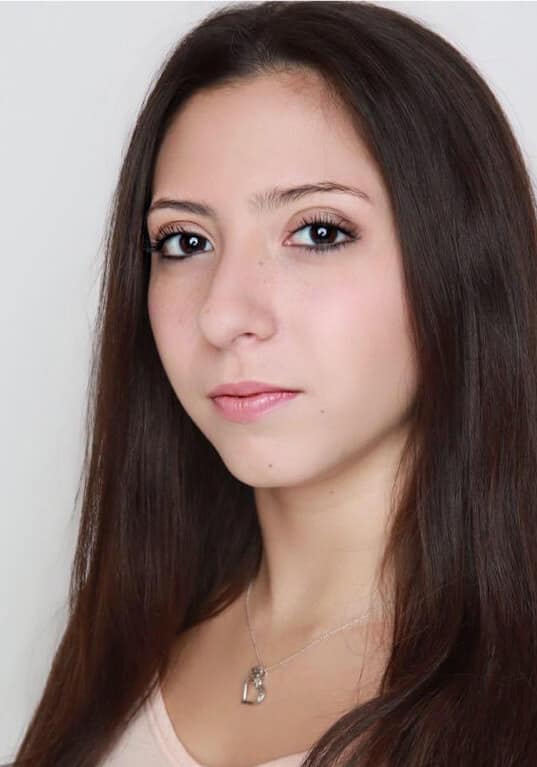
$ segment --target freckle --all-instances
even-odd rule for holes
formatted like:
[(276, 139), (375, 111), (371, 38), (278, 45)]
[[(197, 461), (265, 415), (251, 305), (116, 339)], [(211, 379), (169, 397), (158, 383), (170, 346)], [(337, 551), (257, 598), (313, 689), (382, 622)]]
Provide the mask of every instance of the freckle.
[(268, 464), (269, 468), (272, 468), (272, 464)]
[(321, 409), (320, 412), (323, 413), (326, 411), (323, 409)]

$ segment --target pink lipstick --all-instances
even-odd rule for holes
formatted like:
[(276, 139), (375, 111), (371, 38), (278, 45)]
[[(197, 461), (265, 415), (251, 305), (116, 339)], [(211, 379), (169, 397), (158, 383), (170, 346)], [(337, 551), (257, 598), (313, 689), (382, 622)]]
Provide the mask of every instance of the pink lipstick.
[(284, 385), (278, 385), (257, 381), (248, 380), (234, 383), (223, 384), (213, 388), (209, 394), (219, 412), (228, 420), (241, 423), (251, 422), (270, 410), (294, 398), (301, 392)]
[(296, 397), (301, 392), (295, 391), (280, 391), (267, 391), (247, 396), (242, 396), (220, 395), (211, 398), (220, 413), (229, 420), (241, 423), (251, 422), (270, 410)]

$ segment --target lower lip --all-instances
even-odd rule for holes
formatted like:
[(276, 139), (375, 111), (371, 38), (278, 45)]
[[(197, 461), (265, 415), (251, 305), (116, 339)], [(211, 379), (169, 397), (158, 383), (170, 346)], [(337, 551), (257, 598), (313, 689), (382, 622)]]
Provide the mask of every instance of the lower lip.
[(242, 423), (254, 421), (263, 414), (284, 403), (296, 397), (301, 392), (281, 391), (265, 392), (254, 395), (242, 397), (231, 396), (225, 395), (212, 398), (215, 405), (221, 414), (229, 420), (236, 422)]

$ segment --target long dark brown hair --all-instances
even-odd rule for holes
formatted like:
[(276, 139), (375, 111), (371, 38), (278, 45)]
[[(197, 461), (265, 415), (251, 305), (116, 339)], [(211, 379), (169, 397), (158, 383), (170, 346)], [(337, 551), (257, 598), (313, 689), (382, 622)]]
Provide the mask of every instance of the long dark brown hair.
[(523, 155), (497, 99), (471, 63), (439, 35), (407, 16), (371, 2), (231, 2), (212, 11), (179, 42), (162, 66), (141, 109), (125, 153), (109, 219), (86, 420), (86, 451), (77, 500), (83, 487), (80, 526), (70, 585), (68, 620), (43, 691), (13, 764), (43, 767), (96, 767), (169, 668), (170, 650), (179, 633), (215, 614), (239, 597), (260, 566), (261, 538), (252, 489), (230, 474), (218, 454), (181, 407), (163, 368), (148, 321), (147, 295), (150, 269), (145, 222), (157, 153), (172, 118), (196, 91), (261, 74), (303, 69), (319, 73), (347, 109), (387, 185), (400, 244), (418, 375), (417, 395), (402, 463), (407, 469), (382, 563), (395, 573), (395, 610), (389, 657), (378, 694), (344, 715), (319, 739), (304, 762), (309, 767), (335, 765), (373, 767), (527, 767), (537, 764), (537, 222), (535, 198)]

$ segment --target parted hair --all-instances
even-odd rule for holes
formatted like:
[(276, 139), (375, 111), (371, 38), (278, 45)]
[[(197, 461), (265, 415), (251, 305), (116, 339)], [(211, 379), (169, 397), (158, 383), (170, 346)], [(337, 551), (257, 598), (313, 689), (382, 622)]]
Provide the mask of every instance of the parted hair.
[(12, 764), (36, 767), (97, 767), (169, 668), (171, 648), (180, 633), (221, 611), (241, 594), (259, 567), (262, 541), (252, 488), (235, 478), (181, 406), (164, 371), (150, 327), (147, 304), (150, 265), (145, 224), (157, 154), (171, 120), (194, 93), (261, 75), (289, 71), (317, 72), (348, 113), (377, 166), (388, 191), (400, 247), (418, 377), (417, 392), (401, 466), (405, 468), (381, 565), (394, 574), (394, 609), (390, 651), (378, 694), (344, 714), (321, 736), (304, 759), (304, 767), (524, 767), (537, 765), (537, 222), (535, 197), (524, 156), (499, 102), (473, 64), (444, 38), (409, 16), (372, 2), (238, 2), (218, 6), (182, 37), (161, 66), (138, 112), (122, 161), (108, 220), (85, 421), (85, 453), (76, 500), (80, 505), (80, 523), (70, 582), (67, 624), (56, 649), (44, 688)]

